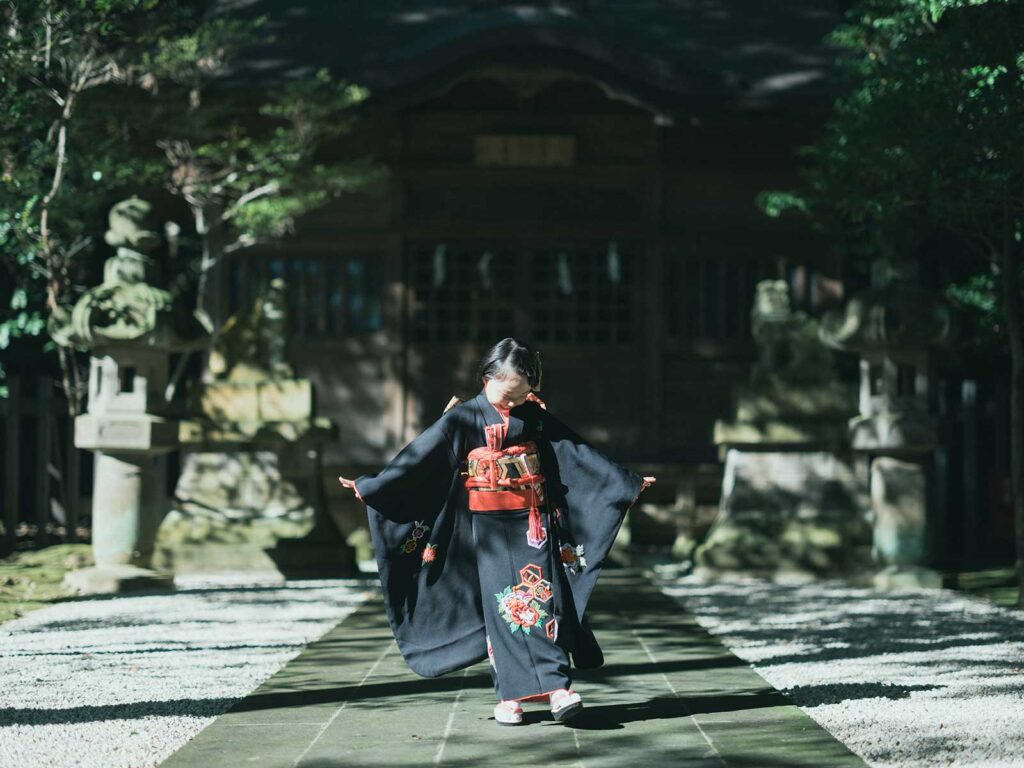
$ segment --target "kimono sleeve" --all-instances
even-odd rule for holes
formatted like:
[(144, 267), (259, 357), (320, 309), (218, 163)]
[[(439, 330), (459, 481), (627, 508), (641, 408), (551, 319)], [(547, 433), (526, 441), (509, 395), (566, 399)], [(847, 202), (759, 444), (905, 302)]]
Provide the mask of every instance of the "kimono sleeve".
[(387, 617), (401, 653), (412, 670), (423, 677), (435, 677), (475, 663), (487, 657), (486, 638), (469, 515), (463, 512), (464, 486), (459, 482), (461, 464), (452, 446), (462, 444), (451, 436), (459, 434), (455, 408), (407, 445), (386, 467), (376, 474), (359, 476), (354, 482), (367, 507), (369, 529), (379, 573)]
[(399, 452), (389, 464), (376, 474), (366, 474), (356, 478), (355, 485), (366, 505), (388, 520), (399, 524), (434, 516), (444, 507), (453, 476), (459, 465), (446, 429), (447, 419), (443, 417), (429, 427)]
[(551, 490), (556, 499), (561, 498), (569, 509), (592, 516), (595, 511), (608, 516), (611, 521), (618, 517), (615, 528), (639, 496), (643, 482), (642, 476), (616, 463), (549, 412), (541, 410), (544, 436), (553, 453), (554, 461), (548, 472), (554, 474)]

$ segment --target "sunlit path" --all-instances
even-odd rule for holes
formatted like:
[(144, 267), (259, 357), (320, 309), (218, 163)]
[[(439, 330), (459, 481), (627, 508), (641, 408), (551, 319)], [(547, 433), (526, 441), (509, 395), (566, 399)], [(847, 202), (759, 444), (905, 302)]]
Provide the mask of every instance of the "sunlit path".
[(164, 763), (162, 768), (215, 765), (293, 766), (324, 768), (335, 766), (475, 766), (500, 757), (502, 765), (621, 766), (628, 762), (650, 766), (840, 766), (861, 766), (865, 764), (735, 657), (636, 570), (609, 570), (604, 572), (592, 604), (592, 619), (606, 655), (605, 667), (576, 676), (574, 686), (584, 697), (586, 710), (568, 726), (555, 722), (542, 704), (527, 705), (524, 726), (500, 727), (492, 721), (493, 692), (485, 663), (436, 679), (419, 678), (407, 668), (392, 640), (380, 599), (371, 599)]

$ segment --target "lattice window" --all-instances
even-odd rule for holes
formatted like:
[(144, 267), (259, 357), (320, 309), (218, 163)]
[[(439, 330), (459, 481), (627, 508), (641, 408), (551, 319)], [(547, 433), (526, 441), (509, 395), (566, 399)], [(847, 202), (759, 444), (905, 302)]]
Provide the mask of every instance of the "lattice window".
[(414, 338), (421, 342), (455, 342), (464, 341), (484, 343), (513, 334), (517, 267), (513, 260), (514, 254), (508, 250), (458, 246), (441, 243), (431, 246), (414, 247), (410, 254), (411, 282), (414, 292), (411, 314)]
[(613, 241), (603, 246), (544, 249), (534, 253), (532, 289), (534, 337), (540, 342), (569, 343), (629, 343), (633, 338), (633, 318), (632, 297), (634, 278), (634, 255)]
[(245, 255), (231, 259), (229, 285), (229, 312), (233, 313), (250, 306), (257, 292), (274, 277), (285, 278), (291, 335), (309, 338), (329, 338), (357, 335), (379, 331), (381, 326), (381, 291), (377, 257), (372, 255), (317, 256), (305, 255), (273, 256)]
[(634, 253), (612, 242), (599, 245), (529, 249), (493, 248), (442, 243), (411, 248), (409, 260), (414, 297), (410, 313), (414, 338), (420, 342), (489, 342), (521, 330), (516, 319), (528, 317), (532, 338), (539, 342), (593, 344), (629, 343), (633, 338)]
[(667, 336), (671, 338), (730, 341), (750, 339), (750, 314), (757, 280), (775, 276), (775, 264), (767, 261), (731, 260), (713, 257), (677, 258), (670, 254), (665, 263), (664, 305)]

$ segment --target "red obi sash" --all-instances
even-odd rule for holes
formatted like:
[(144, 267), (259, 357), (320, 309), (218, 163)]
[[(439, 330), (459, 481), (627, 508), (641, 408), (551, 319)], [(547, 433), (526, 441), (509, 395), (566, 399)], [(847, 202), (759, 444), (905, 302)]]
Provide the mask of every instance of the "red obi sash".
[(504, 447), (483, 446), (470, 451), (467, 457), (467, 476), (465, 482), (469, 499), (469, 509), (474, 512), (509, 511), (529, 509), (529, 538), (538, 542), (544, 538), (538, 506), (545, 502), (544, 481), (537, 446), (532, 440), (523, 444)]

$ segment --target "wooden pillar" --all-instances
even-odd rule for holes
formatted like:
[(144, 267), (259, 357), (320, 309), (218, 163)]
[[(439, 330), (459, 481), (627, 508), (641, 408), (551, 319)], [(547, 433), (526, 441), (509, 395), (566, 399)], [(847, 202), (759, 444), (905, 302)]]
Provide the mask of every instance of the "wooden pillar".
[(81, 455), (74, 441), (74, 419), (68, 416), (68, 426), (64, 437), (66, 464), (64, 482), (65, 480), (65, 500), (66, 532), (65, 541), (69, 543), (78, 542), (77, 531), (80, 515), (80, 473)]
[(647, 192), (644, 216), (645, 222), (644, 266), (641, 287), (643, 303), (643, 360), (642, 364), (643, 386), (643, 446), (644, 458), (653, 458), (662, 452), (664, 437), (664, 416), (663, 397), (664, 391), (662, 350), (665, 332), (663, 316), (665, 247), (662, 235), (664, 186), (664, 134), (667, 129), (659, 115), (652, 118), (647, 167)]
[(8, 396), (5, 409), (4, 429), (5, 451), (4, 478), (4, 503), (3, 514), (4, 536), (4, 552), (9, 553), (14, 550), (16, 542), (16, 530), (19, 520), (20, 489), (19, 432), (21, 393), (20, 381), (18, 377), (11, 377), (8, 381)]
[(36, 513), (37, 533), (35, 543), (36, 549), (47, 545), (51, 542), (47, 529), (50, 520), (52, 440), (53, 409), (52, 385), (48, 378), (41, 377), (36, 400), (36, 422), (37, 432)]
[(392, 225), (396, 235), (393, 244), (393, 274), (398, 280), (398, 322), (396, 327), (400, 336), (399, 343), (400, 350), (398, 372), (399, 392), (395, 447), (400, 446), (412, 439), (416, 416), (411, 412), (415, 402), (411, 395), (410, 358), (412, 354), (411, 299), (411, 287), (412, 271), (408, 259), (408, 249), (406, 239), (406, 212), (407, 194), (403, 160), (406, 128), (403, 114), (398, 112), (395, 116), (395, 136), (392, 170), (393, 185), (392, 190)]

